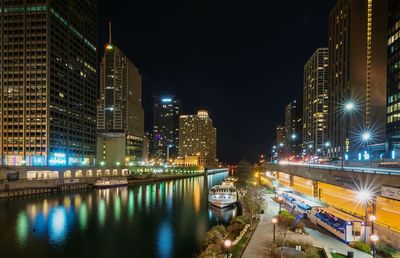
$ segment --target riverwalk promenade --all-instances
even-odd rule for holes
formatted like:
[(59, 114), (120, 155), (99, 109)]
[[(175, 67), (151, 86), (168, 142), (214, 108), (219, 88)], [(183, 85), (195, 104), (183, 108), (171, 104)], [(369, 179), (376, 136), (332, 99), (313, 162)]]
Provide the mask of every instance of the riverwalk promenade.
[[(266, 209), (264, 213), (260, 216), (260, 220), (255, 231), (242, 256), (242, 258), (254, 258), (269, 257), (269, 246), (272, 246), (273, 236), (273, 227), (272, 218), (278, 214), (279, 208), (279, 204), (272, 200), (273, 194), (263, 194)], [(338, 253), (345, 254), (349, 251), (354, 251), (354, 257), (361, 258), (369, 258), (373, 257), (370, 255), (355, 249), (340, 241), (317, 227), (306, 227), (305, 230), (307, 234), (299, 234), (289, 231), (286, 239), (301, 241), (310, 242), (315, 246), (319, 248), (325, 248), (328, 250), (334, 250)]]

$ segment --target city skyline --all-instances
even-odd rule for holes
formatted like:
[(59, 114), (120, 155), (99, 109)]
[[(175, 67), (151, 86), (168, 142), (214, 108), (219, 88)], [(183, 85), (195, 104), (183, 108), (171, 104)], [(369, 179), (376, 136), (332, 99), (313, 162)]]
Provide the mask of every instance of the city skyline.
[[(258, 3), (259, 7), (237, 2), (229, 3), (230, 14), (222, 19), (225, 5), (209, 1), (197, 7), (191, 3), (182, 5), (174, 4), (165, 5), (158, 1), (146, 2), (99, 2), (100, 20), (99, 19), (100, 47), (107, 43), (107, 22), (113, 21), (113, 39), (137, 65), (143, 76), (143, 101), (146, 112), (146, 131), (150, 132), (152, 125), (152, 95), (174, 95), (181, 100), (186, 113), (195, 113), (199, 108), (208, 110), (218, 130), (218, 156), (221, 161), (235, 163), (243, 158), (255, 162), (261, 153), (269, 153), (276, 123), (283, 122), (284, 113), (283, 109), (291, 99), (300, 99), (302, 91), (303, 67), (316, 48), (327, 46), (328, 36), (328, 15), (334, 1), (327, 2), (313, 1), (306, 3), (292, 3), (295, 7), (282, 3), (274, 3), (267, 9), (268, 15), (262, 13), (265, 8), (264, 3)], [(291, 14), (292, 18), (285, 20), (273, 12), (274, 8), (300, 10)], [(127, 19), (131, 8), (142, 11)], [(286, 77), (284, 70), (288, 59), (291, 63)], [(204, 24), (198, 22), (205, 13), (208, 19)], [(269, 90), (274, 91), (274, 101), (269, 101)], [(297, 51), (283, 51), (292, 47), (294, 40)], [(279, 28), (270, 25), (279, 20), (280, 24)], [(127, 8), (120, 9), (121, 4), (127, 4)], [(126, 33), (132, 24), (132, 33)], [(296, 31), (292, 30), (293, 23), (297, 26)], [(290, 35), (284, 31), (291, 31)], [(275, 51), (281, 47), (282, 51)], [(279, 34), (279, 39), (274, 36)]]

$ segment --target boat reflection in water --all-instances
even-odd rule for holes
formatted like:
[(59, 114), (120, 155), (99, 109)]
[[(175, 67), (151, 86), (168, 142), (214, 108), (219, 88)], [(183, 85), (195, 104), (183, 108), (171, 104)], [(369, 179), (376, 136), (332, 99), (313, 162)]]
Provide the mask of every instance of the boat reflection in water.
[(223, 209), (213, 206), (209, 205), (209, 219), (219, 224), (225, 224), (225, 225), (229, 224), (231, 219), (237, 216), (241, 215), (241, 206), (239, 205), (230, 207)]

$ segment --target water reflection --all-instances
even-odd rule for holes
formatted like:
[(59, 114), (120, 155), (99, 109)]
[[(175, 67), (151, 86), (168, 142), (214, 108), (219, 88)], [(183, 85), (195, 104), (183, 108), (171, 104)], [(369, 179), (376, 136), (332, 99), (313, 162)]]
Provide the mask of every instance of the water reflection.
[(99, 225), (102, 227), (104, 227), (106, 218), (106, 208), (105, 201), (106, 200), (102, 199), (99, 201), (98, 210), (98, 217)]
[(27, 214), (24, 212), (20, 212), (18, 215), (17, 221), (16, 224), (16, 233), (18, 241), (21, 246), (25, 245), (25, 244), (27, 240), (29, 228), (29, 223)]
[(157, 241), (158, 253), (157, 257), (161, 257), (166, 258), (172, 257), (171, 253), (173, 246), (173, 241), (171, 224), (168, 222), (164, 222), (160, 227), (159, 232), (157, 237), (158, 239)]
[[(190, 178), (165, 182), (119, 188), (77, 192), (26, 199), (14, 200), (7, 202), (0, 199), (0, 223), (5, 232), (16, 232), (10, 246), (5, 247), (4, 243), (9, 243), (9, 234), (0, 234), (0, 253), (6, 257), (42, 257), (45, 249), (48, 257), (88, 257), (87, 253), (76, 256), (77, 249), (90, 250), (94, 257), (130, 257), (132, 244), (139, 247), (136, 257), (190, 257), (199, 250), (205, 232), (213, 225), (221, 223), (228, 223), (230, 219), (236, 215), (237, 209), (225, 210), (211, 209), (207, 202), (208, 190), (212, 185), (221, 183), (226, 174), (212, 175), (214, 176)], [(110, 246), (116, 246), (112, 250), (113, 256), (108, 253)]]
[(60, 208), (55, 208), (51, 209), (49, 216), (49, 238), (53, 241), (57, 243), (63, 242), (66, 236), (67, 229), (66, 216), (66, 211), (64, 207), (58, 207)]
[(88, 215), (87, 207), (86, 203), (84, 203), (80, 206), (79, 213), (79, 222), (81, 230), (85, 231), (87, 227)]

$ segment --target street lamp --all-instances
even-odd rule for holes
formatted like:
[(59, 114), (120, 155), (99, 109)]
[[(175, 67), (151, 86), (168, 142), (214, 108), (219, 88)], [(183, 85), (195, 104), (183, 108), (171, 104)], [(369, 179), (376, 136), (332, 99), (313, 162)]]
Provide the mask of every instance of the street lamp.
[[(364, 146), (364, 150), (368, 149), (365, 147), (367, 147), (367, 143), (371, 141), (372, 137), (370, 132), (366, 131), (367, 132), (362, 133), (361, 138)], [(372, 158), (370, 153), (368, 153), (368, 160), (369, 158), (371, 162), (370, 165), (372, 168)], [(365, 159), (367, 158), (367, 156), (366, 158), (367, 153), (364, 158)]]
[(373, 254), (373, 258), (377, 257), (376, 256), (376, 244), (379, 240), (379, 237), (377, 235), (373, 234), (370, 237), (370, 239), (372, 243), (373, 251), (372, 249)]
[(365, 219), (364, 223), (365, 231), (364, 233), (365, 237), (365, 242), (367, 242), (367, 232), (368, 214), (368, 200), (369, 202), (372, 198), (372, 193), (366, 190), (362, 190), (357, 192), (357, 199), (363, 203), (364, 203), (365, 207)]
[(232, 244), (231, 240), (227, 239), (224, 241), (224, 247), (226, 248), (226, 252), (227, 256), (226, 257), (228, 258), (229, 256), (229, 250)]
[[(355, 105), (354, 102), (350, 101), (349, 100), (346, 104), (345, 102), (344, 109), (345, 113), (347, 113), (346, 118), (346, 137), (344, 141), (344, 143), (345, 145), (348, 140), (349, 142), (349, 127), (350, 113), (355, 109)], [(341, 167), (343, 171), (345, 155), (344, 147), (343, 145), (341, 149), (342, 153), (342, 158)]]
[(275, 237), (276, 233), (276, 225), (278, 221), (278, 220), (275, 216), (273, 219), (272, 217), (273, 229), (273, 242), (275, 242), (276, 236)]
[(375, 215), (371, 214), (369, 217), (369, 221), (371, 222), (371, 233), (374, 234), (374, 223), (376, 220), (377, 219)]
[(283, 199), (280, 195), (278, 198), (279, 206), (279, 215), (281, 212), (281, 207)]

